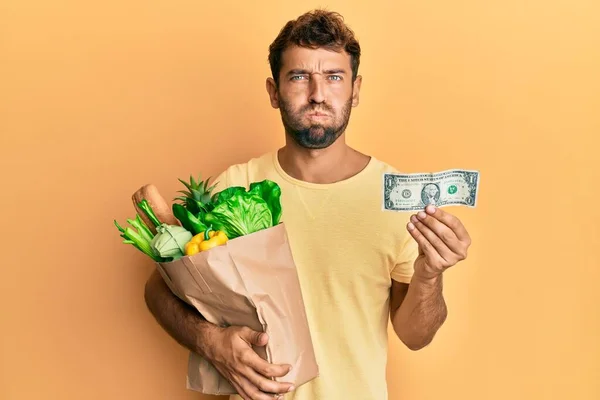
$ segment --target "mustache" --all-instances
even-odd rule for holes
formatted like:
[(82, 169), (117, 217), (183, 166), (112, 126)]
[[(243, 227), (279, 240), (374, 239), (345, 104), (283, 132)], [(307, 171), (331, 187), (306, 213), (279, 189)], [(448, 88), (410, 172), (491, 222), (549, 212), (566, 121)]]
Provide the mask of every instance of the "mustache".
[(317, 107), (316, 107), (309, 105), (305, 107), (303, 107), (300, 111), (301, 113), (308, 112), (330, 113), (334, 110), (330, 107), (326, 105), (321, 105)]

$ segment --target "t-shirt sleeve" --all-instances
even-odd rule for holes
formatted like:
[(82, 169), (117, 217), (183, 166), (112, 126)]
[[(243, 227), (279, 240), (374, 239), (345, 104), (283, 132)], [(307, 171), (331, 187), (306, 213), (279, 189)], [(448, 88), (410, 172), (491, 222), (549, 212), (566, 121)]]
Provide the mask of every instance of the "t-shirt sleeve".
[(210, 186), (215, 186), (212, 192), (214, 194), (233, 186), (239, 186), (243, 187), (248, 188), (248, 175), (247, 166), (244, 164), (235, 164), (230, 166), (223, 171), (213, 179), (211, 179)]
[(212, 194), (218, 193), (219, 192), (225, 189), (229, 186), (228, 181), (228, 171), (227, 169), (223, 171), (213, 179), (211, 181), (209, 184), (211, 186), (215, 186), (213, 190), (212, 189)]
[(418, 255), (418, 244), (407, 230), (400, 248), (399, 254), (395, 265), (390, 274), (392, 279), (404, 283), (410, 283), (411, 280), (414, 273), (414, 262)]

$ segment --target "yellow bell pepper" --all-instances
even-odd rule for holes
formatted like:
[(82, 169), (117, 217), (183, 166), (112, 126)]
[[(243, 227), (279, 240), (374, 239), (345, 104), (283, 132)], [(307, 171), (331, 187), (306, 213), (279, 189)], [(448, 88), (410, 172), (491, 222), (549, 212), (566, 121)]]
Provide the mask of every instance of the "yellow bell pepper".
[(192, 237), (192, 239), (187, 243), (186, 244), (184, 248), (186, 256), (187, 255), (191, 255), (195, 254), (199, 252), (199, 245), (203, 240), (204, 233), (200, 233)]
[(203, 241), (199, 244), (200, 251), (205, 251), (214, 247), (222, 245), (228, 241), (227, 237), (223, 231), (213, 231), (214, 235)]
[(192, 239), (186, 244), (184, 249), (186, 255), (190, 256), (202, 251), (205, 251), (209, 249), (223, 244), (228, 241), (226, 234), (222, 231), (215, 231), (209, 228), (204, 232), (198, 234), (192, 237)]

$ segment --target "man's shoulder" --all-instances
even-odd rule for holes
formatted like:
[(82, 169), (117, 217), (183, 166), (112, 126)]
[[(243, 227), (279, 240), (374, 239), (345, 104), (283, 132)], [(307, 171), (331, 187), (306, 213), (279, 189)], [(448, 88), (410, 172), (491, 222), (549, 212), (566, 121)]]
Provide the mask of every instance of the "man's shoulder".
[(227, 174), (228, 179), (230, 179), (235, 182), (243, 182), (248, 179), (249, 176), (257, 174), (260, 171), (271, 170), (273, 167), (273, 160), (274, 152), (270, 151), (250, 158), (243, 162), (231, 164), (223, 173)]
[(240, 186), (247, 187), (256, 175), (260, 175), (273, 168), (273, 162), (274, 152), (270, 151), (250, 158), (242, 162), (232, 164), (222, 171), (214, 181), (217, 186), (217, 191), (233, 186)]
[(374, 168), (379, 174), (379, 172), (388, 173), (402, 173), (401, 170), (391, 163), (375, 157), (374, 156), (370, 156), (372, 159), (372, 163), (373, 163), (375, 168)]

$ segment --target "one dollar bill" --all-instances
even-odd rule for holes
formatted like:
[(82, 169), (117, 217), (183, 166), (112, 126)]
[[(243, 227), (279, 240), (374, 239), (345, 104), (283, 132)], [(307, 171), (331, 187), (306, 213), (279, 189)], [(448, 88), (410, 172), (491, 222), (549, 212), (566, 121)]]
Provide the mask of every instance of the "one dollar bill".
[(415, 211), (422, 210), (428, 205), (433, 205), (437, 207), (451, 206), (455, 205), (460, 206), (475, 207), (477, 202), (479, 179), (479, 171), (454, 169), (433, 173), (398, 174), (392, 173), (385, 173), (383, 177), (383, 209), (393, 211)]

